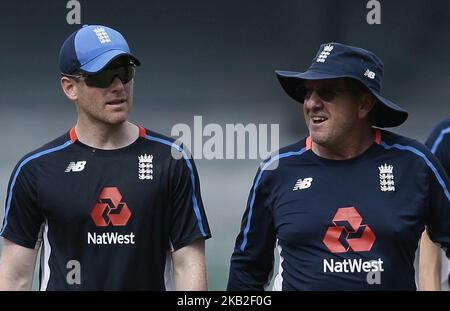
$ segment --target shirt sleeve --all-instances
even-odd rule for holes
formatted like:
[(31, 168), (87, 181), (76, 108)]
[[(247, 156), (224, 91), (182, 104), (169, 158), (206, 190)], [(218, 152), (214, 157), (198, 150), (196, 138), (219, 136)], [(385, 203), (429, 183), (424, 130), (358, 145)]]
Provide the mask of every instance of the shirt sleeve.
[(235, 247), (231, 259), (230, 269), (227, 290), (233, 291), (244, 290), (264, 290), (264, 286), (270, 282), (270, 278), (273, 268), (275, 240), (275, 232), (273, 219), (269, 201), (269, 194), (264, 185), (259, 183), (263, 174), (259, 170), (249, 196), (247, 206), (242, 219), (241, 228), (240, 232), (236, 239)]
[(431, 150), (442, 165), (447, 175), (450, 176), (450, 133), (441, 136), (437, 134), (433, 132), (427, 140), (425, 144)]
[(2, 229), (0, 235), (9, 240), (17, 244), (25, 247), (34, 249), (39, 247), (41, 238), (41, 228), (44, 221), (44, 218), (38, 206), (37, 201), (36, 176), (33, 172), (32, 167), (23, 161), (17, 165), (12, 174), (9, 182), (6, 199), (5, 212)]
[(442, 248), (446, 251), (447, 257), (450, 257), (450, 191), (449, 193), (450, 185), (450, 181), (439, 161), (431, 154), (429, 156), (430, 161), (429, 170), (429, 207), (425, 212), (427, 230), (431, 240), (436, 243), (440, 244)]
[(172, 206), (170, 236), (173, 250), (177, 250), (190, 244), (198, 238), (206, 239), (211, 237), (210, 231), (200, 192), (200, 183), (198, 173), (194, 161), (188, 157), (184, 151), (179, 160), (173, 160), (172, 167), (172, 180), (171, 184), (172, 202)]

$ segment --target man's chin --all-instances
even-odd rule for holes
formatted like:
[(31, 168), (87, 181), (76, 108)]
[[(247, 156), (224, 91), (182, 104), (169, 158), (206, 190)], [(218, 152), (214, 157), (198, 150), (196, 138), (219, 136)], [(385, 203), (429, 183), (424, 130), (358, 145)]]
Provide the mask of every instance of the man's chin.
[(310, 134), (312, 142), (318, 145), (326, 147), (328, 142), (328, 140), (326, 136), (320, 133), (315, 132), (311, 132)]
[(107, 124), (111, 126), (118, 126), (123, 124), (128, 121), (128, 115), (126, 116), (116, 116), (108, 118), (105, 120), (103, 121)]

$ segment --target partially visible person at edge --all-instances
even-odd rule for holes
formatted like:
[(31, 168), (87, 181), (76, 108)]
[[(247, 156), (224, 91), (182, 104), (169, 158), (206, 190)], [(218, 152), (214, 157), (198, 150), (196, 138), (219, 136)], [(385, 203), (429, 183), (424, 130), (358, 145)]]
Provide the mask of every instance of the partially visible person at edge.
[[(450, 291), (450, 265), (449, 261), (445, 255), (445, 252), (441, 250), (439, 246), (432, 243), (425, 231), (420, 244), (420, 258), (418, 266), (419, 276), (419, 285), (422, 290), (437, 290)], [(434, 127), (425, 144), (437, 158), (441, 163), (448, 176), (450, 176), (450, 118), (447, 118)]]

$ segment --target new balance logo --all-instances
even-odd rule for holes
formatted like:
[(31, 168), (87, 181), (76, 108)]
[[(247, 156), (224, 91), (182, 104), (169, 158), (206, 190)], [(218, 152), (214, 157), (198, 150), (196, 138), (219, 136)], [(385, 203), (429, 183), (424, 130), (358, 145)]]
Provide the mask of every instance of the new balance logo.
[(79, 161), (77, 162), (70, 162), (68, 166), (65, 170), (65, 172), (78, 172), (83, 171), (87, 162), (85, 161)]
[(291, 190), (294, 191), (310, 188), (309, 187), (311, 186), (313, 179), (312, 177), (307, 177), (309, 178), (299, 179), (298, 180), (294, 186), (295, 187)]
[(97, 37), (102, 44), (106, 43), (111, 42), (109, 35), (108, 35), (103, 27), (98, 27), (94, 29), (93, 30), (97, 36)]
[(365, 73), (364, 72), (364, 76), (369, 77), (367, 78), (374, 79), (375, 77), (375, 73), (372, 71), (368, 69), (367, 69)]

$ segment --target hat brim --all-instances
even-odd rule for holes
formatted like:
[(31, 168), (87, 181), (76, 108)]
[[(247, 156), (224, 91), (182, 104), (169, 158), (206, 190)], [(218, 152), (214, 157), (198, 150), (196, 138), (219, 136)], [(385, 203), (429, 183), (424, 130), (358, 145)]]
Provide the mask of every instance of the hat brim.
[[(364, 85), (366, 85), (359, 77), (351, 75), (340, 75), (317, 72), (311, 70), (304, 72), (281, 71), (277, 70), (275, 73), (282, 87), (289, 96), (298, 102), (303, 103), (306, 92), (304, 85), (304, 80), (319, 80), (343, 78), (352, 78), (357, 80)], [(408, 112), (384, 97), (374, 90), (368, 87), (371, 93), (377, 98), (377, 102), (374, 108), (372, 123), (372, 125), (379, 127), (393, 127), (398, 126), (405, 122), (408, 117)]]
[(395, 127), (400, 125), (406, 121), (408, 117), (408, 112), (402, 108), (372, 90), (371, 89), (372, 94), (378, 99), (377, 103), (373, 109), (373, 125), (379, 127)]
[(102, 70), (107, 66), (113, 61), (118, 58), (122, 56), (127, 56), (138, 66), (140, 65), (140, 61), (134, 56), (126, 51), (120, 50), (114, 49), (116, 50), (110, 50), (98, 56), (87, 63), (81, 66), (80, 69), (83, 73), (92, 74), (97, 73)]

